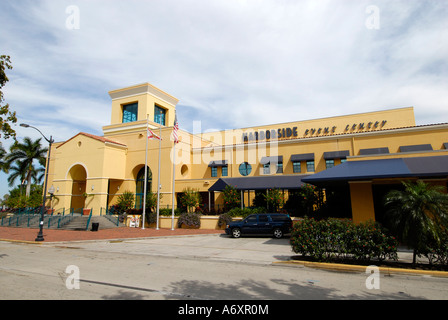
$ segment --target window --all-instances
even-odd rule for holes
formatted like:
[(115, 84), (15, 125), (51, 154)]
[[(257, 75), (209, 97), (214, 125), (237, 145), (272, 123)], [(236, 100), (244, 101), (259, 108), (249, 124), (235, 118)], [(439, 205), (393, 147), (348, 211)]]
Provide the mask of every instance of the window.
[(278, 174), (279, 173), (283, 173), (283, 163), (278, 163), (277, 165), (277, 169), (276, 173)]
[(211, 167), (211, 177), (217, 177), (217, 173), (218, 169), (217, 167)]
[(314, 172), (315, 170), (315, 168), (314, 161), (308, 161), (306, 162), (307, 164), (307, 172)]
[(293, 173), (301, 173), (301, 162), (299, 161), (294, 161), (293, 164)]
[(258, 219), (259, 217), (258, 222), (262, 223), (266, 223), (269, 222), (269, 219), (267, 215), (260, 215), (259, 214)]
[(250, 164), (246, 162), (242, 162), (239, 167), (239, 171), (242, 176), (246, 176), (250, 174), (252, 169)]
[(154, 122), (165, 126), (166, 112), (166, 110), (156, 105), (154, 108)]
[(227, 166), (223, 166), (222, 169), (222, 176), (228, 176), (228, 167)]
[(326, 160), (326, 169), (329, 169), (334, 167), (334, 160), (332, 159), (328, 160)]
[(252, 216), (248, 216), (245, 221), (245, 222), (250, 223), (257, 223), (257, 216), (255, 215), (250, 215)]
[(263, 167), (263, 174), (270, 174), (270, 163), (266, 163), (268, 164), (264, 164)]
[(123, 108), (123, 114), (122, 123), (125, 123), (137, 121), (138, 109), (138, 103), (131, 103), (133, 104), (124, 105)]
[(276, 222), (283, 221), (287, 221), (289, 220), (289, 216), (288, 216), (284, 214), (274, 214), (276, 215), (271, 215), (271, 219)]
[[(136, 187), (135, 208), (137, 209), (142, 209), (143, 207), (144, 191), (144, 177), (145, 169), (144, 167), (138, 172), (136, 182)], [(147, 183), (146, 187), (147, 195), (151, 192), (152, 180), (152, 173), (149, 167), (147, 167)]]
[(340, 162), (341, 160), (341, 164), (347, 162), (347, 159), (341, 159)]

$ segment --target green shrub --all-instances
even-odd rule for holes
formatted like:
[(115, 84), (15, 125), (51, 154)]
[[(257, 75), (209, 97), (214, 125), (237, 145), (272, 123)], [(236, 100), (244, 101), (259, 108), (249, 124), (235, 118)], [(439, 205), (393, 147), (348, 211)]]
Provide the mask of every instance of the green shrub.
[(134, 205), (135, 198), (134, 193), (133, 193), (129, 191), (124, 191), (123, 194), (119, 195), (118, 200), (116, 206), (119, 211), (124, 212), (132, 208)]
[(181, 228), (183, 224), (188, 227), (194, 227), (199, 228), (201, 223), (200, 219), (201, 215), (196, 213), (183, 213), (179, 216), (178, 223), (178, 228)]
[(418, 255), (419, 257), (423, 256), (427, 258), (429, 263), (432, 264), (448, 265), (448, 230), (441, 230), (438, 235), (439, 241), (433, 236), (429, 233), (423, 236), (426, 238), (424, 240), (425, 246), (419, 250)]
[(264, 208), (242, 208), (244, 209), (238, 208), (237, 207), (229, 210), (227, 213), (230, 217), (242, 217), (244, 218), (251, 214), (266, 213), (266, 209)]
[(143, 211), (143, 209), (139, 209), (131, 208), (132, 209), (128, 209), (124, 212), (128, 215), (142, 215)]
[(381, 261), (387, 258), (397, 260), (397, 242), (395, 238), (388, 235), (377, 224), (370, 222), (358, 224), (354, 224), (351, 220), (329, 219), (318, 221), (312, 218), (305, 218), (295, 223), (291, 235), (290, 241), (293, 251), (304, 256), (309, 256), (319, 261), (327, 261), (353, 259), (367, 262), (373, 259)]
[(200, 200), (200, 195), (197, 189), (193, 189), (189, 187), (185, 188), (187, 189), (184, 189), (180, 198), (182, 206), (187, 208), (187, 212), (190, 213), (196, 212), (195, 211), (199, 204), (201, 199)]
[(224, 201), (224, 210), (230, 210), (234, 208), (238, 208), (240, 206), (241, 202), (241, 196), (240, 192), (236, 191), (238, 190), (232, 186), (228, 185), (227, 185), (223, 191), (222, 193)]
[(278, 212), (279, 208), (283, 206), (285, 201), (284, 200), (284, 196), (281, 190), (277, 188), (272, 188), (274, 189), (269, 189), (267, 193), (264, 195), (268, 206), (272, 212)]
[(149, 224), (156, 224), (157, 222), (157, 214), (156, 212), (146, 211), (145, 214), (146, 222)]
[[(159, 215), (162, 216), (172, 216), (172, 209), (168, 208), (159, 208)], [(175, 216), (179, 216), (182, 212), (180, 211), (182, 210), (178, 208), (174, 210), (174, 214)]]

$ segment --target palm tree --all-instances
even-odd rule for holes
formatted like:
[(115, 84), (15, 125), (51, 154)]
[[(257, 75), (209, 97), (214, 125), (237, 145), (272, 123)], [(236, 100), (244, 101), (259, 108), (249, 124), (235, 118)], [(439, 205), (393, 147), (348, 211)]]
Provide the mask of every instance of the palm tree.
[(406, 244), (413, 249), (413, 262), (415, 265), (417, 253), (423, 251), (425, 244), (426, 234), (434, 239), (439, 240), (439, 231), (441, 226), (447, 226), (448, 216), (448, 195), (442, 191), (445, 189), (441, 186), (430, 185), (419, 180), (417, 183), (403, 182), (404, 187), (404, 191), (394, 190), (390, 191), (386, 196), (385, 203), (387, 210), (386, 216), (400, 241)]
[(6, 152), (2, 145), (0, 143), (0, 170), (5, 172), (6, 174), (7, 172), (7, 167), (5, 163), (5, 160)]
[(41, 146), (41, 138), (33, 141), (28, 137), (24, 137), (23, 143), (15, 142), (10, 148), (10, 153), (6, 155), (5, 160), (6, 167), (15, 170), (8, 181), (11, 185), (17, 177), (27, 181), (26, 196), (29, 197), (31, 188), (31, 183), (32, 179), (37, 180), (38, 174), (43, 170), (35, 165), (36, 160), (41, 165), (46, 162), (46, 156), (48, 149)]

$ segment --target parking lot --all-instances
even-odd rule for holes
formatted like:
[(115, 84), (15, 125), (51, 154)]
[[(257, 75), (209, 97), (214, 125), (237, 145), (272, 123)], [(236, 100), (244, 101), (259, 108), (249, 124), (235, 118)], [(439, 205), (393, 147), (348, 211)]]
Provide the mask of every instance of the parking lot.
[(85, 249), (87, 250), (100, 251), (158, 256), (165, 256), (183, 258), (196, 258), (225, 261), (251, 263), (270, 264), (276, 261), (287, 261), (294, 254), (289, 243), (289, 238), (275, 239), (271, 237), (266, 237), (248, 236), (236, 239), (224, 234), (211, 234), (206, 235), (158, 237), (152, 238), (121, 240), (113, 240), (74, 242), (51, 243), (47, 245), (54, 246), (60, 246)]

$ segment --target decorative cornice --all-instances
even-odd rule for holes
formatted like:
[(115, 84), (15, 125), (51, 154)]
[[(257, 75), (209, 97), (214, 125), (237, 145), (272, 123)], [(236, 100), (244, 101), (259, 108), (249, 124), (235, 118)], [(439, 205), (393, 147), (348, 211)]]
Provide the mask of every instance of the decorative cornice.
[(137, 85), (120, 89), (109, 91), (109, 95), (112, 100), (120, 99), (134, 96), (144, 94), (148, 94), (160, 99), (173, 106), (175, 106), (179, 101), (178, 99), (171, 95), (148, 83), (145, 83)]

